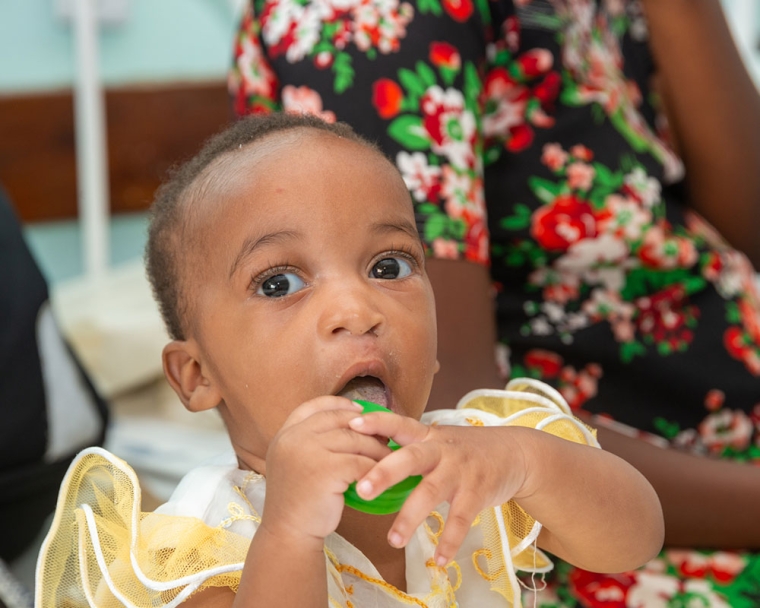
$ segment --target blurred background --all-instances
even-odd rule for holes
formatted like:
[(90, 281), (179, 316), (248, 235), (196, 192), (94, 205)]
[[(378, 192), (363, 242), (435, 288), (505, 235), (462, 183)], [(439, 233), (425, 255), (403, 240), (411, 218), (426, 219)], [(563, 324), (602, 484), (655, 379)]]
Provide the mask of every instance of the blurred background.
[[(180, 477), (194, 466), (228, 447), (226, 435), (215, 413), (188, 415), (163, 380), (159, 354), (167, 338), (144, 277), (141, 258), (146, 236), (146, 212), (156, 187), (170, 166), (193, 155), (203, 140), (232, 120), (225, 84), (233, 36), (245, 0), (1, 0), (0, 5), (0, 180), (21, 222), (24, 237), (49, 286), (51, 306), (63, 334), (112, 412), (105, 446), (135, 467), (147, 491), (145, 508), (166, 500)], [(738, 45), (756, 81), (760, 85), (760, 3), (756, 0), (723, 0)], [(36, 548), (13, 565), (15, 574), (30, 585)]]

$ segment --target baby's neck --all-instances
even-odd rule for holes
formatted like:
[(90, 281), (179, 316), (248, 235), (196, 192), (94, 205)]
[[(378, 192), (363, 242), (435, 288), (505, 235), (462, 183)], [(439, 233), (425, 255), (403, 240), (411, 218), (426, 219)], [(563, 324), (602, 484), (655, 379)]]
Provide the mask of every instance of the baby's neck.
[(341, 536), (350, 542), (366, 556), (377, 569), (385, 581), (393, 585), (402, 591), (406, 591), (406, 573), (405, 550), (391, 547), (388, 543), (387, 538), (388, 532), (397, 514), (385, 515), (368, 515), (345, 507), (342, 519), (336, 531)]

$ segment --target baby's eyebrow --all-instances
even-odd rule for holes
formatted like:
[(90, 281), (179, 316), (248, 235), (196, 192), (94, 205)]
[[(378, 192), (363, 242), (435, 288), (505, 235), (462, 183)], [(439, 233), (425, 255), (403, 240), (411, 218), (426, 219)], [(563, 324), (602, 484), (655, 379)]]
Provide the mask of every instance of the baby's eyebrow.
[(233, 278), (232, 277), (243, 260), (250, 255), (257, 249), (263, 246), (285, 240), (290, 240), (299, 238), (301, 234), (295, 231), (284, 230), (265, 234), (259, 237), (250, 237), (245, 240), (238, 254), (232, 263), (230, 269), (229, 278)]
[(419, 234), (415, 225), (405, 220), (403, 220), (396, 222), (377, 222), (371, 226), (372, 231), (381, 234), (395, 232), (403, 232), (417, 240), (420, 238)]

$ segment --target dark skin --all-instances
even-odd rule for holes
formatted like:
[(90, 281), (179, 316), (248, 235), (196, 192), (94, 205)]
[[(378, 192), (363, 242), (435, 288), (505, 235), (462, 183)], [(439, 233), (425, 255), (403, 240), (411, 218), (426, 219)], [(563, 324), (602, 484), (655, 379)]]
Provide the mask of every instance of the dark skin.
[[(760, 264), (760, 239), (756, 238), (760, 217), (760, 104), (760, 98), (734, 45), (719, 0), (643, 0), (650, 28), (650, 44), (659, 69), (658, 83), (686, 171), (691, 206), (716, 227), (733, 246), (745, 253), (755, 265)], [(597, 435), (603, 448), (629, 461), (645, 475), (658, 493), (666, 519), (665, 545), (672, 547), (760, 549), (760, 526), (756, 517), (760, 503), (760, 468), (710, 459), (659, 448), (600, 426)], [(496, 337), (488, 270), (464, 261), (428, 260), (428, 271), (436, 296), (439, 333), (439, 359), (442, 371), (435, 380), (429, 408), (455, 407), (458, 397), (478, 387), (503, 388), (492, 354)]]

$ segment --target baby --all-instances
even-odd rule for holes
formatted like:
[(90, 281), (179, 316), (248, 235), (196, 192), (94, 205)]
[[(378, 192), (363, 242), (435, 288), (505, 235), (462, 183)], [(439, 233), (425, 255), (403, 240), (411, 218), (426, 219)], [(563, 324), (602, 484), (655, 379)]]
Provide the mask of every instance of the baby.
[[(499, 606), (521, 603), (514, 569), (543, 572), (552, 565), (534, 544), (586, 569), (613, 572), (634, 568), (656, 555), (663, 539), (662, 511), (654, 491), (640, 474), (622, 460), (595, 447), (593, 435), (572, 417), (557, 393), (532, 381), (516, 382), (524, 390), (484, 391), (465, 398), (465, 409), (424, 413), (437, 366), (434, 300), (408, 189), (394, 166), (373, 146), (344, 126), (305, 116), (275, 115), (244, 119), (213, 139), (161, 189), (154, 206), (147, 253), (148, 272), (172, 340), (162, 352), (165, 376), (190, 411), (219, 410), (237, 457), (234, 465), (205, 467), (188, 475), (169, 502), (152, 514), (139, 514), (139, 492), (132, 469), (105, 451), (93, 449), (79, 457), (64, 482), (56, 518), (40, 555), (37, 606), (84, 605), (313, 606)], [(413, 474), (423, 478), (396, 515), (371, 515), (344, 506), (344, 493), (354, 481), (359, 497), (369, 500)], [(363, 414), (355, 399), (371, 400), (392, 411)], [(403, 447), (391, 452), (388, 437)]]

